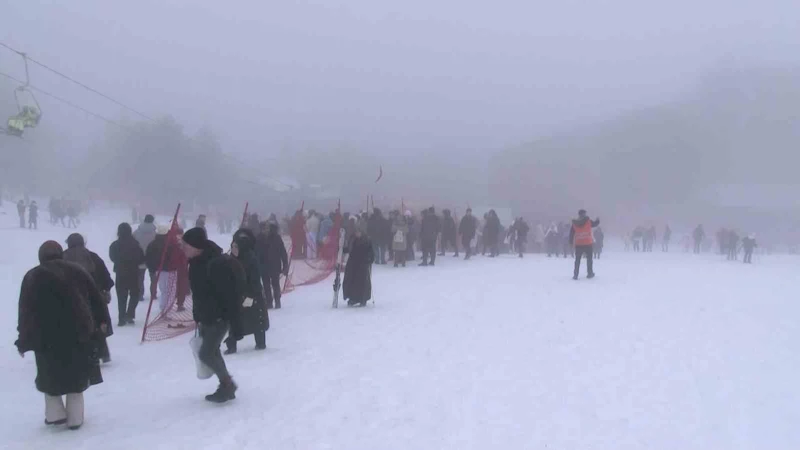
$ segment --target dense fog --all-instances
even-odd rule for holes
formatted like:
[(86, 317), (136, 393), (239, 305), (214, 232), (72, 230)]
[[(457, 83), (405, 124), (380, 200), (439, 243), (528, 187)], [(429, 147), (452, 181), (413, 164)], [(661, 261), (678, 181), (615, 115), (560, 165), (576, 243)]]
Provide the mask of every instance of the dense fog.
[[(76, 197), (144, 205), (166, 212), (179, 200), (200, 211), (237, 210), (248, 200), (260, 211), (287, 214), (301, 205), (332, 210), (339, 198), (348, 210), (367, 209), (367, 198), (386, 208), (436, 206), (463, 210), (468, 206), (502, 207), (535, 223), (568, 218), (581, 207), (603, 217), (611, 233), (622, 233), (641, 223), (688, 229), (699, 223), (796, 238), (800, 216), (796, 170), (800, 123), (800, 62), (796, 53), (798, 3), (776, 0), (754, 4), (718, 0), (654, 3), (629, 0), (585, 2), (473, 2), (412, 0), (394, 4), (360, 0), (272, 2), (144, 1), (128, 3), (89, 0), (51, 4), (12, 2), (0, 13), (0, 42), (118, 102), (112, 102), (32, 62), (29, 80), (43, 113), (40, 124), (20, 137), (0, 136), (0, 184), (7, 201), (23, 195)], [(13, 89), (25, 78), (24, 58), (5, 47), (0, 49), (0, 112), (5, 118), (18, 112)]]

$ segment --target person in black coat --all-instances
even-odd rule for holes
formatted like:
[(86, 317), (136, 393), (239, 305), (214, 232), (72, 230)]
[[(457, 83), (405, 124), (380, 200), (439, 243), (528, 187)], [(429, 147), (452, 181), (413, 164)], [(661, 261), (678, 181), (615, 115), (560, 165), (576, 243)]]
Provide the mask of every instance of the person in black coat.
[(227, 349), (225, 354), (237, 353), (237, 341), (248, 335), (254, 335), (257, 350), (266, 350), (265, 333), (269, 328), (269, 318), (264, 298), (259, 263), (256, 253), (256, 237), (250, 229), (242, 228), (233, 234), (233, 241), (231, 245), (231, 254), (241, 265), (244, 271), (246, 281), (242, 301), (239, 306), (240, 328), (236, 330), (232, 329), (226, 341)]
[[(91, 276), (96, 286), (100, 292), (104, 302), (102, 306), (105, 310), (102, 315), (110, 317), (107, 306), (110, 302), (111, 298), (110, 290), (114, 287), (114, 282), (110, 274), (104, 261), (97, 254), (86, 249), (85, 245), (85, 241), (82, 235), (77, 233), (73, 233), (66, 240), (68, 248), (63, 254), (63, 259), (70, 262), (77, 264), (85, 269)], [(111, 361), (109, 348), (107, 342), (107, 338), (113, 334), (113, 329), (109, 320), (104, 333), (96, 333), (95, 340), (97, 346), (98, 356), (105, 364)]]
[(593, 230), (594, 238), (593, 250), (595, 259), (600, 259), (603, 250), (604, 242), (604, 233), (601, 227), (598, 227)]
[(516, 233), (517, 245), (519, 252), (519, 256), (521, 259), (524, 255), (525, 249), (525, 245), (527, 242), (527, 237), (530, 230), (529, 226), (524, 219), (525, 218), (520, 217), (514, 222), (509, 231), (509, 234)]
[(495, 257), (499, 255), (499, 240), (500, 232), (502, 227), (499, 218), (494, 210), (490, 210), (487, 217), (487, 221), (484, 230), (484, 235), (485, 245), (490, 251), (490, 257)]
[(455, 249), (454, 258), (459, 256), (457, 240), (457, 231), (455, 221), (451, 214), (451, 210), (445, 209), (443, 212), (442, 228), (441, 251), (440, 256), (444, 256), (449, 246)]
[(465, 260), (471, 259), (472, 253), (472, 243), (477, 231), (477, 220), (472, 214), (471, 208), (468, 208), (465, 215), (462, 219), (459, 225), (459, 233), (462, 239), (462, 246), (466, 252)]
[(269, 223), (268, 227), (265, 222), (262, 227), (262, 231), (257, 238), (257, 247), (256, 252), (259, 259), (262, 280), (265, 293), (265, 297), (267, 309), (281, 309), (281, 297), (282, 287), (280, 281), (280, 275), (288, 276), (289, 266), (288, 255), (282, 238), (279, 232), (279, 228), (277, 223)]
[(143, 296), (143, 292), (140, 292), (139, 273), (139, 266), (145, 263), (144, 253), (137, 240), (133, 237), (132, 228), (128, 223), (123, 223), (118, 226), (117, 240), (112, 243), (109, 249), (109, 256), (114, 265), (113, 269), (116, 275), (116, 291), (118, 303), (118, 315), (119, 319), (118, 326), (124, 326), (128, 324), (134, 324), (136, 306)]
[(344, 278), (342, 286), (343, 292), (343, 298), (348, 301), (348, 306), (365, 306), (367, 301), (372, 298), (371, 274), (371, 266), (375, 259), (372, 243), (368, 237), (361, 232), (361, 230), (356, 230), (349, 252), (349, 257), (346, 265)]
[(376, 264), (386, 264), (385, 253), (387, 248), (388, 242), (386, 230), (386, 219), (383, 215), (381, 210), (375, 207), (372, 216), (368, 219), (367, 228), (367, 233), (373, 245), (373, 249), (376, 257)]
[(202, 344), (197, 357), (214, 372), (220, 383), (216, 392), (205, 397), (208, 402), (221, 403), (235, 399), (236, 385), (226, 367), (220, 348), (223, 339), (230, 330), (241, 330), (239, 310), (243, 298), (245, 279), (244, 271), (235, 258), (223, 254), (221, 248), (212, 241), (208, 240), (205, 229), (197, 227), (187, 231), (181, 239), (181, 247), (189, 262), (189, 279), (191, 287), (193, 303), (193, 317), (197, 325)]
[(441, 222), (439, 218), (435, 213), (435, 209), (432, 207), (425, 211), (421, 222), (420, 233), (420, 238), (422, 250), (422, 262), (419, 266), (434, 266), (436, 257), (436, 244), (438, 236), (441, 230)]
[[(45, 425), (67, 424), (70, 429), (77, 429), (83, 424), (84, 414), (83, 392), (89, 387), (103, 382), (96, 354), (95, 335), (106, 331), (110, 321), (105, 303), (91, 276), (77, 264), (63, 260), (63, 249), (57, 242), (47, 241), (39, 249), (40, 265), (30, 270), (23, 279), (20, 292), (17, 349), (22, 356), (29, 351), (34, 351), (37, 367), (36, 388), (46, 396)], [(66, 407), (61, 397), (66, 395)]]

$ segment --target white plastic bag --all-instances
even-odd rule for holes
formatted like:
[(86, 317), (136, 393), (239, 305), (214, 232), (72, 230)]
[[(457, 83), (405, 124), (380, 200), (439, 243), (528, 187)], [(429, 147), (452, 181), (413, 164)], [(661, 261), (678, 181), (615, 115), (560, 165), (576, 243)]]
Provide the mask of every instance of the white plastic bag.
[(252, 307), (254, 303), (254, 300), (251, 298), (245, 298), (245, 300), (243, 302), (242, 306), (246, 308)]
[(202, 338), (196, 334), (190, 341), (190, 346), (195, 359), (197, 371), (197, 377), (202, 380), (207, 379), (213, 376), (214, 374), (213, 370), (200, 360), (199, 356), (199, 352), (202, 345)]

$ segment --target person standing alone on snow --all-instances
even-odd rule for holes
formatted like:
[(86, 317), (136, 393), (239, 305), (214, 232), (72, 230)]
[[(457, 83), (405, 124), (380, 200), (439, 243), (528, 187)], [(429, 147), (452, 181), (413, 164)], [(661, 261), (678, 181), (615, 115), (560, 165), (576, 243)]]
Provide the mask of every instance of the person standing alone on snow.
[(123, 223), (118, 226), (118, 240), (112, 243), (109, 249), (109, 256), (114, 265), (113, 269), (116, 275), (116, 290), (118, 305), (118, 326), (123, 326), (134, 323), (136, 306), (144, 294), (140, 291), (139, 274), (139, 266), (145, 263), (145, 257), (144, 253), (133, 235), (131, 226), (127, 223)]
[(208, 402), (222, 403), (235, 399), (237, 387), (228, 371), (220, 349), (223, 339), (230, 329), (240, 329), (238, 313), (240, 295), (237, 270), (241, 271), (241, 267), (233, 258), (224, 256), (221, 248), (212, 241), (208, 240), (205, 229), (197, 227), (186, 231), (181, 241), (181, 247), (189, 262), (189, 277), (193, 302), (193, 317), (197, 325), (199, 336), (203, 341), (198, 353), (199, 359), (215, 373), (219, 380), (219, 386), (216, 392), (205, 397)]
[(592, 228), (598, 226), (600, 222), (599, 218), (594, 221), (590, 220), (585, 210), (580, 209), (578, 219), (572, 220), (572, 227), (570, 233), (570, 243), (575, 247), (575, 258), (573, 279), (577, 281), (579, 273), (581, 258), (586, 254), (587, 264), (587, 278), (594, 278), (593, 263), (593, 237)]
[(368, 300), (372, 299), (371, 272), (371, 266), (374, 262), (375, 258), (373, 246), (368, 237), (360, 230), (356, 230), (355, 237), (351, 245), (348, 260), (346, 264), (344, 279), (342, 284), (343, 298), (348, 301), (348, 306), (365, 306)]
[[(35, 382), (37, 390), (45, 394), (45, 425), (65, 425), (74, 431), (80, 428), (84, 420), (84, 403), (83, 392), (91, 386), (103, 382), (96, 356), (95, 335), (105, 333), (110, 322), (104, 302), (90, 275), (78, 265), (63, 260), (63, 249), (57, 242), (47, 241), (39, 249), (40, 265), (30, 270), (23, 278), (19, 302), (18, 338), (15, 344), (21, 356), (28, 351), (34, 351), (37, 370)], [(66, 407), (62, 397), (66, 395)]]
[(742, 247), (744, 251), (744, 255), (743, 262), (746, 264), (752, 264), (752, 256), (754, 249), (757, 245), (755, 235), (751, 233), (750, 235), (742, 239)]
[(36, 201), (32, 201), (29, 207), (29, 229), (38, 229), (38, 206)]
[(25, 221), (25, 212), (26, 208), (25, 203), (23, 200), (19, 200), (17, 204), (17, 208), (19, 217), (20, 228), (26, 228)]

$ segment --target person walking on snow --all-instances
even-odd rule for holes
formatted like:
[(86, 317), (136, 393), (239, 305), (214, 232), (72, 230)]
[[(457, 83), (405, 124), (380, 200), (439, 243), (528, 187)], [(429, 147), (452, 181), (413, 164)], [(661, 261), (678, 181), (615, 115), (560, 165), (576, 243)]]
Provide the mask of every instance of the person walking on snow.
[(259, 258), (263, 286), (265, 293), (266, 305), (267, 309), (281, 309), (281, 286), (280, 279), (281, 273), (288, 278), (289, 266), (288, 257), (284, 242), (279, 233), (279, 228), (277, 223), (269, 223), (267, 232), (261, 234), (257, 240), (257, 254)]
[(38, 229), (38, 205), (35, 200), (30, 203), (29, 209), (29, 229)]
[(743, 262), (746, 264), (752, 264), (752, 256), (754, 249), (757, 245), (754, 232), (750, 234), (750, 235), (742, 239), (742, 247), (744, 251), (744, 255)]
[(18, 211), (20, 228), (26, 228), (25, 221), (25, 214), (26, 208), (25, 203), (23, 200), (19, 200), (17, 204), (17, 209)]
[(114, 265), (114, 271), (116, 275), (115, 285), (118, 303), (118, 315), (119, 319), (118, 326), (123, 326), (134, 323), (136, 306), (144, 294), (140, 291), (139, 274), (139, 266), (145, 262), (144, 253), (138, 243), (133, 236), (131, 226), (127, 223), (123, 223), (118, 226), (118, 239), (112, 243), (109, 249), (109, 256)]
[(662, 251), (664, 252), (668, 252), (672, 233), (671, 229), (668, 224), (667, 226), (666, 224), (665, 228), (662, 241)]
[(27, 272), (23, 279), (19, 297), (18, 336), (15, 344), (21, 356), (30, 351), (34, 351), (37, 370), (35, 382), (37, 389), (45, 395), (45, 424), (50, 426), (66, 424), (69, 429), (76, 430), (82, 426), (84, 421), (84, 401), (83, 392), (91, 386), (103, 383), (102, 376), (96, 355), (95, 335), (106, 333), (110, 321), (105, 304), (91, 276), (80, 266), (63, 260), (63, 249), (56, 241), (47, 241), (39, 249), (39, 265)]
[[(154, 216), (149, 214), (144, 217), (144, 222), (140, 224), (133, 233), (133, 235), (143, 252), (147, 251), (148, 246), (152, 243), (156, 236), (157, 232), (157, 228), (154, 222)], [(139, 292), (143, 293), (141, 300), (143, 300), (145, 291), (144, 287), (145, 273), (147, 270), (146, 264), (143, 262), (139, 267), (138, 274)], [(153, 279), (151, 276), (151, 288), (152, 290)]]
[(434, 207), (431, 207), (425, 211), (421, 222), (420, 237), (423, 253), (421, 266), (434, 266), (436, 257), (436, 242), (441, 229), (441, 225), (438, 216), (436, 216)]
[(459, 253), (457, 241), (457, 233), (455, 221), (449, 209), (445, 209), (443, 212), (444, 217), (442, 226), (441, 251), (439, 256), (444, 256), (449, 246), (455, 249), (454, 257), (458, 257)]
[(594, 242), (593, 246), (594, 256), (595, 259), (600, 259), (603, 250), (604, 242), (604, 233), (601, 227), (597, 226), (593, 231), (594, 235)]
[(72, 262), (80, 266), (89, 273), (101, 294), (103, 300), (103, 304), (95, 306), (98, 310), (102, 307), (101, 315), (109, 318), (106, 322), (106, 328), (103, 333), (98, 333), (94, 336), (98, 354), (97, 355), (103, 363), (107, 363), (111, 361), (107, 338), (113, 334), (110, 317), (107, 305), (111, 302), (111, 296), (110, 291), (114, 286), (114, 282), (104, 261), (95, 253), (88, 250), (85, 246), (85, 241), (82, 235), (77, 233), (73, 233), (68, 237), (66, 241), (68, 248), (63, 254), (63, 260)]
[(215, 403), (222, 403), (235, 399), (235, 393), (238, 388), (227, 369), (220, 347), (224, 337), (231, 329), (240, 330), (238, 310), (242, 294), (238, 280), (243, 278), (243, 270), (233, 257), (223, 255), (222, 249), (212, 241), (208, 240), (205, 229), (196, 227), (184, 233), (181, 242), (181, 248), (189, 261), (189, 274), (193, 303), (193, 317), (197, 325), (199, 337), (203, 340), (198, 355), (199, 360), (211, 369), (219, 380), (218, 389), (212, 394), (205, 396), (206, 400)]
[(392, 228), (392, 247), (394, 254), (394, 267), (401, 265), (406, 268), (406, 261), (407, 245), (409, 229), (405, 217), (400, 214), (396, 214)]
[(569, 238), (570, 242), (575, 248), (575, 258), (573, 279), (577, 281), (579, 273), (582, 255), (586, 255), (587, 263), (587, 278), (594, 278), (595, 274), (593, 270), (593, 237), (592, 228), (599, 226), (600, 222), (599, 218), (593, 221), (588, 217), (586, 210), (580, 209), (578, 219), (573, 220)]
[(237, 341), (250, 334), (254, 336), (256, 350), (266, 350), (265, 333), (269, 328), (269, 319), (264, 297), (259, 264), (256, 252), (256, 237), (250, 229), (244, 228), (234, 233), (231, 249), (231, 254), (239, 263), (243, 270), (243, 280), (242, 293), (239, 305), (238, 313), (240, 317), (240, 329), (230, 329), (229, 335), (225, 342), (227, 347), (225, 354), (232, 354), (237, 352)]
[(461, 236), (462, 242), (462, 246), (466, 251), (465, 260), (469, 260), (472, 255), (472, 242), (475, 237), (478, 225), (476, 219), (472, 214), (472, 209), (468, 208), (459, 225), (459, 233)]

